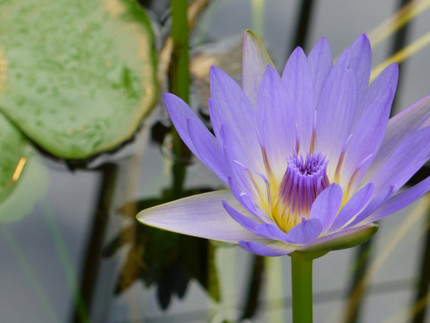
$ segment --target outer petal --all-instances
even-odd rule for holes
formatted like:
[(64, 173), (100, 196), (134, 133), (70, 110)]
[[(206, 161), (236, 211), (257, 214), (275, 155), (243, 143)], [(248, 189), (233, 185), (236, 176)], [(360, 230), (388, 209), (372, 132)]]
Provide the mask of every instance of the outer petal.
[(243, 49), (242, 72), (242, 88), (245, 94), (253, 106), (257, 107), (257, 98), (260, 85), (263, 75), (268, 65), (274, 66), (262, 42), (255, 33), (249, 30), (244, 31)]
[(240, 241), (239, 244), (241, 247), (248, 251), (261, 256), (280, 256), (288, 254), (296, 250), (292, 246), (282, 242), (275, 242), (270, 240), (266, 240), (262, 242), (250, 241)]
[(325, 233), (332, 223), (334, 219), (337, 214), (341, 204), (342, 196), (342, 190), (338, 184), (332, 184), (323, 191), (318, 196), (313, 203), (311, 208), (310, 215), (310, 219), (319, 219), (322, 225), (322, 232)]
[(422, 181), (418, 184), (394, 196), (387, 201), (370, 217), (369, 221), (376, 221), (381, 219), (389, 215), (398, 211), (412, 203), (421, 197), (425, 194), (430, 190), (430, 177), (429, 177)]
[(285, 157), (293, 152), (294, 146), (295, 127), (291, 113), (292, 105), (289, 98), (285, 92), (281, 79), (278, 73), (273, 67), (269, 66), (264, 74), (259, 93), (257, 113), (259, 136), (262, 145), (266, 150), (268, 156), (270, 156), (270, 164), (278, 178), (281, 177), (285, 171)]
[(152, 226), (166, 230), (199, 237), (233, 243), (237, 243), (241, 240), (252, 241), (257, 241), (262, 239), (251, 233), (231, 218), (229, 214), (224, 210), (222, 200), (226, 201), (239, 210), (244, 210), (229, 191), (216, 191), (185, 198), (141, 211), (137, 216), (138, 220), (147, 225)]
[(429, 125), (430, 123), (430, 95), (415, 103), (390, 119), (380, 148), (369, 170), (368, 174), (366, 174), (366, 178), (370, 178), (375, 172), (379, 170), (395, 151), (404, 140), (419, 129)]
[(302, 49), (298, 46), (290, 56), (287, 62), (282, 75), (282, 79), (285, 85), (285, 90), (287, 94), (291, 99), (292, 105), (294, 109), (291, 115), (295, 116), (294, 121), (297, 126), (297, 128), (301, 146), (302, 145), (301, 149), (308, 150), (313, 123), (315, 110), (315, 105), (314, 88), (312, 76), (307, 59)]
[(333, 61), (331, 53), (330, 46), (326, 38), (321, 38), (313, 48), (310, 53), (308, 57), (308, 62), (312, 77), (314, 81), (315, 99), (316, 100), (315, 104), (317, 104), (319, 99), (322, 87), (329, 74), (331, 70), (333, 65)]
[(430, 127), (421, 129), (411, 135), (400, 144), (397, 149), (378, 172), (369, 180), (375, 184), (375, 192), (378, 192), (388, 185), (392, 185), (396, 191), (405, 184), (414, 173), (428, 160), (430, 149)]

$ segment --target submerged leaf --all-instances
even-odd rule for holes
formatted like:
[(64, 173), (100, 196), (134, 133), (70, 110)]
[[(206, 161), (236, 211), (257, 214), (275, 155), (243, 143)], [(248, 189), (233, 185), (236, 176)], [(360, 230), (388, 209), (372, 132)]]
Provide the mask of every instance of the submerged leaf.
[(35, 154), (28, 142), (20, 132), (6, 119), (0, 113), (0, 218), (0, 223), (16, 221), (28, 214), (32, 209), (35, 201), (45, 192), (46, 184), (46, 171), (40, 160)]
[[(120, 294), (137, 281), (141, 280), (146, 286), (156, 285), (159, 304), (164, 310), (168, 307), (173, 296), (182, 298), (185, 293), (190, 279), (196, 279), (214, 300), (219, 301), (220, 295), (214, 257), (214, 247), (208, 240), (185, 236), (141, 225), (136, 221), (117, 235), (104, 249), (104, 256), (111, 257), (124, 245), (131, 245), (125, 262), (121, 270), (117, 283), (115, 293)], [(139, 208), (143, 206), (154, 206), (174, 199), (178, 197), (172, 189), (164, 189), (161, 198), (151, 198), (124, 205), (120, 210), (126, 216), (135, 215), (133, 210), (137, 204)], [(184, 191), (180, 196), (187, 196), (208, 191), (210, 188), (198, 188)]]
[(115, 148), (131, 137), (138, 127), (143, 116), (148, 113), (156, 98), (155, 58), (152, 29), (144, 10), (133, 0), (72, 1), (52, 1), (48, 0), (12, 1), (0, 1), (0, 109), (34, 142), (53, 155), (68, 159), (81, 159)]

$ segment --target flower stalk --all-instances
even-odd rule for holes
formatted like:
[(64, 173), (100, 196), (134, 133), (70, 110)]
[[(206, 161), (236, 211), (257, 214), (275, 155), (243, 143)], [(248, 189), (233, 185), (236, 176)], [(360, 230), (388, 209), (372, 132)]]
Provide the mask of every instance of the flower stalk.
[(293, 323), (312, 323), (313, 318), (312, 285), (312, 271), (313, 259), (295, 255), (291, 255), (292, 289), (292, 297), (293, 319)]

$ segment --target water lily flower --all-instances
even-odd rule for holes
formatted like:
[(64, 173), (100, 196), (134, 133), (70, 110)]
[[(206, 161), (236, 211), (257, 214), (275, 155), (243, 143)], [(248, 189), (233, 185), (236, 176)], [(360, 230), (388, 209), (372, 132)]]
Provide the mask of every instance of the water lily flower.
[(418, 199), (430, 189), (430, 177), (406, 190), (399, 190), (430, 157), (430, 96), (420, 100), (390, 119), (390, 111), (397, 84), (398, 68), (396, 64), (389, 65), (369, 86), (371, 66), (371, 47), (366, 35), (359, 36), (352, 45), (341, 54), (334, 65), (328, 41), (323, 37), (307, 56), (299, 46), (289, 57), (281, 76), (275, 69), (261, 41), (251, 31), (245, 31), (244, 39), (242, 88), (230, 77), (217, 67), (211, 67), (209, 110), (214, 136), (203, 124), (188, 105), (175, 95), (165, 93), (164, 102), (175, 127), (188, 148), (230, 188), (186, 198), (145, 210), (138, 214), (138, 219), (148, 225), (185, 234), (237, 244), (256, 255), (279, 256), (296, 252), (318, 256), (331, 250), (349, 247), (362, 242), (376, 232), (375, 222), (403, 208)]

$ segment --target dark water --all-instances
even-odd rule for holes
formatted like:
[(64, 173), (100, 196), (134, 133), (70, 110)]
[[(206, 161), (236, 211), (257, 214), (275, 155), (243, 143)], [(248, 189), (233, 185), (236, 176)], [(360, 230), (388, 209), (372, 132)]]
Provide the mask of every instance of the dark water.
[[(32, 192), (17, 198), (16, 207), (31, 194), (41, 195), (27, 216), (15, 223), (0, 225), (0, 322), (69, 322), (82, 320), (85, 316), (74, 306), (81, 300), (92, 305), (87, 309), (93, 322), (210, 322), (237, 321), (246, 314), (242, 322), (281, 322), (290, 320), (290, 261), (288, 257), (272, 259), (256, 258), (240, 249), (172, 235), (165, 235), (135, 225), (132, 201), (141, 201), (140, 207), (171, 197), (171, 166), (175, 159), (169, 150), (168, 139), (161, 145), (155, 141), (169, 121), (163, 115), (160, 105), (146, 121), (133, 143), (111, 156), (104, 157), (91, 169), (69, 170), (65, 165), (39, 155), (40, 168), (33, 172), (46, 172), (45, 180), (37, 183)], [(421, 200), (402, 212), (387, 219), (382, 223), (371, 250), (369, 289), (360, 307), (359, 322), (407, 322), (411, 304), (416, 294), (415, 281), (419, 273), (425, 234), (427, 200)], [(309, 49), (321, 36), (327, 37), (335, 54), (350, 45), (360, 33), (369, 32), (392, 15), (399, 5), (397, 1), (344, 1), (324, 0), (313, 2), (304, 46)], [(232, 73), (236, 73), (240, 57), (240, 43), (243, 30), (259, 24), (252, 19), (251, 0), (217, 0), (205, 12), (192, 37), (193, 50), (197, 51), (200, 45), (210, 42), (217, 43), (211, 50), (229, 54), (221, 58), (221, 64)], [(314, 262), (314, 322), (342, 322), (348, 303), (347, 295), (356, 261), (356, 249), (330, 253)], [(260, 30), (277, 66), (281, 69), (295, 41), (301, 1), (264, 0), (264, 29)], [(402, 109), (430, 92), (430, 48), (425, 47), (402, 64), (400, 88), (397, 94), (396, 109)], [(218, 179), (195, 160), (188, 168), (183, 195), (221, 187)], [(406, 45), (430, 32), (430, 10), (422, 13), (413, 20), (406, 31)], [(391, 52), (394, 40), (391, 35), (374, 48), (374, 67), (382, 62)], [(164, 21), (166, 5), (164, 1), (150, 1), (155, 20)], [(193, 94), (195, 106), (204, 92), (204, 82), (195, 80)], [(124, 216), (124, 205), (129, 205), (129, 216)], [(199, 106), (204, 117), (204, 105)]]

